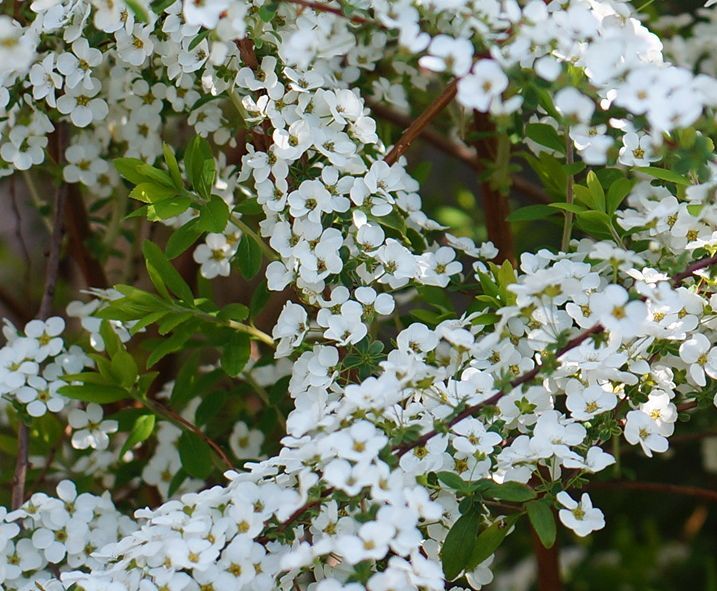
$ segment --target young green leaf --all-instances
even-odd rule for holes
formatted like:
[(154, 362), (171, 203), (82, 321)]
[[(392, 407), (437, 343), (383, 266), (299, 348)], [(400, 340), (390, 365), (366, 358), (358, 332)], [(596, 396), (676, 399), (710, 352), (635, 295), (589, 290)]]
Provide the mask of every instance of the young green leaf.
[(59, 393), (66, 397), (87, 402), (92, 402), (100, 404), (108, 404), (129, 398), (129, 393), (125, 389), (118, 386), (88, 383), (80, 385), (71, 385), (63, 386), (58, 389)]
[(145, 414), (139, 416), (135, 421), (134, 425), (127, 439), (122, 447), (119, 455), (121, 457), (132, 448), (148, 439), (151, 435), (154, 429), (156, 419), (154, 414)]
[(547, 124), (535, 123), (531, 123), (525, 126), (525, 134), (528, 138), (541, 145), (556, 151), (561, 154), (565, 154), (565, 142), (560, 136), (555, 128)]
[(472, 570), (494, 553), (501, 544), (517, 520), (519, 516), (515, 515), (497, 521), (481, 532), (474, 544), (474, 548), (466, 565), (466, 570)]
[(165, 249), (165, 253), (168, 259), (172, 260), (187, 250), (193, 244), (194, 244), (203, 233), (198, 218), (193, 218), (172, 233), (167, 241)]
[(634, 171), (642, 173), (657, 179), (662, 180), (683, 186), (687, 186), (691, 184), (690, 181), (679, 174), (670, 170), (656, 167), (635, 167)]
[(194, 296), (189, 286), (169, 261), (159, 247), (152, 242), (147, 240), (143, 244), (142, 250), (145, 257), (148, 271), (153, 282), (158, 291), (162, 291), (162, 286), (166, 286), (176, 295), (188, 305), (193, 305)]

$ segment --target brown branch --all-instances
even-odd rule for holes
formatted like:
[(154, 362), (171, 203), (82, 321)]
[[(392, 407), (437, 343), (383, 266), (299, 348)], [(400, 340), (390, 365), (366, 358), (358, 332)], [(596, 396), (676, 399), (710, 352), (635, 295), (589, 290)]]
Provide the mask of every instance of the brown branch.
[(356, 24), (367, 24), (383, 28), (385, 28), (383, 24), (377, 21), (357, 15), (350, 15), (346, 14), (339, 8), (318, 2), (307, 0), (281, 0), (281, 1), (294, 4), (320, 12), (330, 13), (348, 20)]
[(384, 158), (384, 161), (390, 165), (394, 164), (406, 151), (410, 146), (414, 140), (420, 136), (428, 125), (456, 96), (458, 79), (453, 79), (441, 93), (410, 125), (404, 132), (397, 142)]
[[(45, 274), (45, 280), (42, 298), (37, 316), (41, 320), (45, 320), (50, 316), (59, 273), (62, 240), (64, 235), (64, 226), (65, 206), (67, 194), (67, 184), (61, 181), (55, 193), (52, 232)], [(29, 437), (27, 425), (21, 417), (18, 429), (18, 444), (16, 464), (12, 482), (12, 508), (16, 509), (23, 504), (28, 465), (28, 451)], [(61, 166), (65, 143), (63, 124), (59, 124), (56, 131), (57, 151), (58, 155), (57, 162)]]
[(211, 447), (227, 469), (234, 469), (234, 464), (218, 444), (196, 425), (192, 423), (173, 410), (163, 405), (156, 400), (148, 399), (144, 404), (150, 409), (161, 415), (198, 436), (207, 444)]
[(85, 241), (91, 234), (87, 213), (78, 185), (72, 184), (68, 191), (65, 223), (67, 228), (69, 253), (78, 265), (85, 281), (86, 287), (106, 288), (110, 286), (102, 265), (86, 246)]
[[(483, 201), (488, 239), (493, 242), (499, 252), (497, 262), (508, 260), (515, 265), (515, 256), (511, 226), (507, 219), (509, 213), (508, 190), (496, 184), (495, 179), (485, 178), (480, 184)], [(474, 129), (478, 134), (478, 138), (474, 143), (480, 160), (484, 163), (494, 162), (501, 159), (497, 158), (499, 145), (496, 136), (497, 131), (493, 122), (487, 114), (474, 110)]]
[(624, 489), (653, 492), (682, 495), (700, 498), (707, 501), (713, 502), (717, 502), (717, 490), (701, 488), (693, 486), (679, 485), (667, 483), (646, 482), (622, 481), (596, 482), (587, 483), (585, 488), (592, 489), (602, 489), (609, 490)]
[[(486, 169), (472, 149), (452, 141), (430, 125), (421, 130), (420, 137), (441, 151), (462, 162), (475, 171), (481, 173)], [(411, 126), (412, 118), (370, 99), (366, 101), (375, 115), (400, 127), (405, 128)], [(550, 196), (539, 187), (522, 177), (516, 175), (512, 177), (513, 186), (520, 192), (538, 202), (547, 204), (553, 202)]]
[(551, 548), (546, 548), (542, 543), (534, 528), (530, 526), (536, 562), (538, 578), (538, 591), (560, 591), (562, 584), (560, 575), (559, 554), (557, 539)]

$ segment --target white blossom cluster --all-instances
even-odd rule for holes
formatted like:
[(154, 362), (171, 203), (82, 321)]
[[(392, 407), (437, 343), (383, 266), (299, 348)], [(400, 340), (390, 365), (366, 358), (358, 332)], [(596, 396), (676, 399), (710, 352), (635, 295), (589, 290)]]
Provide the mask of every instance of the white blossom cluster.
[[(162, 133), (171, 134), (171, 121), (184, 120), (200, 135), (242, 155), (233, 163), (221, 155), (216, 191), (232, 209), (245, 195), (255, 195), (264, 212), (259, 231), (277, 255), (265, 271), (269, 290), (295, 289), (296, 299), (285, 304), (273, 330), (278, 361), (292, 356), (289, 392), (294, 405), (280, 453), (260, 460), (260, 435), (238, 422), (229, 442), (237, 458), (257, 460), (227, 474), (229, 484), (186, 494), (135, 514), (136, 522), (118, 516), (107, 497), (76, 496), (71, 483), (61, 483), (57, 499), (35, 495), (19, 512), (3, 516), (0, 571), (6, 589), (27, 589), (36, 582), (87, 591), (200, 591), (284, 589), (378, 591), (446, 588), (439, 554), (448, 532), (460, 515), (458, 491), (426, 476), (446, 472), (469, 482), (556, 484), (560, 521), (581, 537), (605, 526), (605, 518), (587, 494), (572, 490), (582, 477), (602, 471), (616, 461), (604, 445), (617, 435), (649, 456), (666, 451), (681, 407), (699, 401), (717, 376), (713, 285), (698, 274), (671, 280), (690, 261), (716, 250), (715, 183), (694, 184), (676, 194), (645, 179), (633, 188), (617, 220), (639, 250), (591, 239), (573, 243), (570, 252), (523, 254), (519, 273), (496, 303), (496, 323), (487, 331), (477, 311), (429, 325), (416, 322), (399, 331), (375, 374), (361, 381), (344, 363), (345, 352), (361, 343), (419, 287), (446, 288), (469, 277), (459, 259), (473, 259), (476, 272), (488, 273), (494, 248), (447, 234), (433, 241), (443, 228), (423, 214), (418, 183), (407, 173), (405, 158), (389, 165), (360, 80), (399, 46), (418, 59), (394, 60), (390, 74), (377, 75), (369, 88), (377, 98), (405, 106), (402, 79), (421, 89), (419, 67), (458, 76), (458, 103), (500, 118), (521, 109), (526, 75), (536, 73), (550, 90), (555, 113), (540, 112), (538, 121), (565, 127), (584, 163), (644, 166), (656, 160), (666, 133), (694, 124), (717, 100), (715, 80), (663, 62), (660, 43), (620, 1), (522, 2), (364, 2), (381, 30), (367, 36), (349, 19), (280, 2), (273, 20), (258, 17), (262, 3), (170, 1), (143, 23), (123, 1), (37, 1), (30, 6), (36, 16), (27, 26), (0, 16), (0, 107), (5, 110), (0, 151), (8, 174), (43, 162), (54, 115), (75, 127), (64, 156), (63, 178), (104, 198), (120, 186), (107, 159), (116, 152), (153, 162), (162, 153)], [(63, 349), (61, 319), (27, 325), (22, 335), (7, 330), (8, 345), (1, 351), (4, 392), (34, 417), (64, 408), (66, 400), (51, 393), (53, 380), (89, 365), (79, 351)], [(205, 277), (229, 276), (242, 234), (235, 219), (221, 232), (209, 233), (193, 253)], [(155, 452), (141, 475), (166, 498), (170, 479), (180, 466), (176, 427), (162, 423)], [(99, 405), (69, 412), (74, 447), (103, 449), (114, 426), (103, 420)], [(103, 350), (97, 301), (73, 305), (67, 315), (80, 317), (95, 350)], [(474, 590), (491, 580), (491, 556), (464, 575)], [(262, 42), (258, 63), (251, 64), (239, 41), (251, 29)], [(508, 516), (483, 506), (481, 522), (502, 525)], [(432, 37), (420, 27), (425, 15), (438, 20), (442, 33)], [(178, 228), (193, 215), (184, 213), (163, 221)], [(566, 75), (577, 68), (587, 83), (576, 86)], [(129, 340), (128, 326), (113, 326), (123, 342)], [(535, 369), (535, 380), (511, 384)], [(57, 46), (42, 45), (43, 34)]]

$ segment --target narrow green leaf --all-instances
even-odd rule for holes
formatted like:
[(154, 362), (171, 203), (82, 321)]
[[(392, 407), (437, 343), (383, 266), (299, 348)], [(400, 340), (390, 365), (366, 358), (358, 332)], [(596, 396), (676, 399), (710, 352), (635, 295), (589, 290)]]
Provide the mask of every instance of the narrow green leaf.
[(242, 237), (239, 244), (237, 252), (237, 260), (239, 265), (239, 269), (241, 273), (245, 278), (250, 279), (254, 277), (259, 271), (262, 265), (262, 249), (251, 236), (245, 233)]
[(138, 368), (133, 356), (124, 350), (120, 350), (116, 354), (112, 356), (110, 365), (112, 374), (116, 376), (120, 384), (124, 388), (131, 388), (134, 384), (138, 375)]
[(175, 258), (187, 250), (204, 233), (200, 226), (198, 218), (193, 218), (172, 233), (169, 238), (166, 244), (165, 251), (166, 256), (171, 260)]
[(610, 186), (606, 197), (607, 205), (607, 212), (612, 215), (619, 207), (623, 201), (631, 191), (634, 183), (629, 179), (622, 177), (614, 181)]
[(100, 404), (108, 404), (129, 398), (129, 393), (125, 389), (118, 386), (105, 385), (86, 383), (82, 385), (69, 385), (60, 387), (58, 392), (66, 397), (87, 402), (94, 402)]
[(497, 550), (518, 518), (518, 515), (508, 517), (494, 523), (480, 533), (474, 545), (474, 548), (466, 565), (466, 570), (472, 570)]
[(565, 154), (565, 142), (561, 138), (556, 129), (547, 124), (535, 123), (529, 123), (525, 128), (525, 134), (528, 138), (541, 145), (556, 151), (561, 154)]
[(134, 187), (129, 193), (130, 197), (144, 203), (152, 204), (163, 201), (175, 196), (177, 192), (176, 187), (167, 187), (167, 186), (152, 182), (142, 182)]
[(463, 515), (453, 524), (446, 537), (440, 552), (444, 575), (447, 580), (454, 580), (463, 570), (467, 569), (467, 565), (475, 550), (479, 525), (479, 514), (473, 510)]
[(133, 427), (127, 439), (122, 447), (119, 455), (122, 456), (129, 450), (148, 439), (154, 430), (156, 418), (154, 414), (145, 414), (140, 416), (136, 419)]
[(225, 230), (230, 214), (229, 209), (225, 201), (216, 195), (211, 195), (210, 200), (206, 203), (202, 205), (199, 211), (199, 227), (206, 232), (220, 233)]
[(534, 490), (525, 484), (510, 481), (499, 484), (491, 480), (482, 480), (477, 483), (476, 489), (484, 496), (492, 499), (516, 502), (524, 502), (535, 498), (536, 494)]
[(221, 359), (221, 363), (222, 367), (227, 374), (233, 377), (238, 376), (250, 358), (251, 348), (249, 336), (244, 333), (233, 333), (224, 347)]
[(592, 196), (595, 207), (598, 211), (606, 211), (606, 203), (604, 190), (597, 176), (593, 171), (589, 171), (587, 175), (587, 186)]
[(654, 178), (673, 183), (678, 185), (687, 186), (691, 184), (688, 180), (679, 174), (670, 170), (656, 167), (637, 167), (632, 170), (645, 174)]
[[(153, 281), (157, 278), (159, 283), (167, 287), (188, 305), (192, 306), (194, 298), (191, 289), (178, 272), (169, 261), (159, 247), (151, 241), (147, 240), (143, 244), (142, 250), (146, 260), (148, 270)], [(160, 292), (160, 289), (155, 282), (155, 286)]]
[(554, 545), (556, 537), (556, 527), (554, 515), (550, 503), (544, 499), (528, 502), (525, 507), (531, 524), (541, 542), (545, 548), (550, 548)]
[(184, 189), (184, 185), (178, 163), (173, 150), (167, 143), (163, 143), (163, 151), (164, 159), (175, 187), (178, 191), (182, 191)]
[(206, 479), (211, 473), (213, 469), (212, 460), (212, 452), (210, 447), (204, 440), (194, 433), (186, 431), (182, 433), (178, 442), (178, 450), (183, 469), (191, 476), (201, 479)]
[(537, 204), (523, 207), (513, 211), (507, 218), (507, 221), (512, 222), (532, 221), (546, 218), (557, 213), (548, 204)]

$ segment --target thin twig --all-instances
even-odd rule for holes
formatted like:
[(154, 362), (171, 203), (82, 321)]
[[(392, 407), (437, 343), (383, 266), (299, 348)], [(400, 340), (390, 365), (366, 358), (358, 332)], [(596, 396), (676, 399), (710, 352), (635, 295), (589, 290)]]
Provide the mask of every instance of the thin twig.
[[(61, 181), (55, 193), (51, 240), (46, 269), (43, 293), (37, 317), (41, 320), (45, 320), (50, 316), (59, 272), (61, 245), (64, 234), (64, 225), (65, 205), (67, 194), (67, 184)], [(24, 421), (20, 419), (18, 430), (18, 444), (16, 464), (12, 482), (12, 506), (15, 510), (23, 504), (28, 465), (28, 449), (29, 439), (28, 428)], [(64, 127), (61, 123), (57, 128), (56, 135), (58, 157), (57, 162), (61, 164), (65, 144)]]
[(602, 482), (597, 481), (586, 484), (584, 488), (593, 489), (599, 489), (614, 490), (625, 489), (663, 493), (674, 494), (696, 497), (712, 502), (717, 502), (717, 490), (708, 489), (692, 486), (652, 482), (620, 481), (614, 481)]
[(281, 0), (281, 1), (302, 6), (320, 12), (330, 13), (348, 20), (356, 24), (366, 24), (375, 26), (381, 28), (385, 28), (383, 24), (377, 21), (357, 15), (349, 15), (345, 13), (339, 8), (322, 3), (308, 0)]
[(414, 140), (420, 136), (428, 125), (456, 96), (458, 80), (454, 78), (445, 88), (441, 93), (411, 124), (405, 131), (387, 155), (384, 157), (384, 161), (390, 165), (396, 162), (406, 151), (410, 146)]
[[(573, 218), (573, 212), (566, 209), (565, 213), (563, 230), (561, 242), (561, 251), (567, 252), (569, 245), (572, 232)], [(566, 164), (569, 166), (574, 163), (574, 144), (568, 132), (566, 132), (565, 137), (566, 159)], [(566, 190), (566, 204), (572, 205), (574, 198), (574, 179), (572, 174), (567, 175)]]
[[(485, 168), (473, 150), (459, 143), (453, 142), (439, 131), (429, 125), (421, 130), (420, 137), (444, 153), (462, 162), (480, 174)], [(403, 128), (410, 126), (413, 120), (409, 116), (394, 110), (380, 103), (370, 100), (365, 101), (375, 115), (396, 125)], [(511, 179), (515, 188), (521, 193), (540, 203), (550, 203), (554, 200), (539, 187), (522, 177), (515, 175)]]
[(225, 466), (229, 469), (234, 469), (234, 464), (219, 445), (203, 431), (197, 426), (186, 419), (179, 414), (155, 400), (149, 399), (141, 402), (151, 410), (179, 426), (182, 427), (200, 437), (204, 442), (210, 446)]

